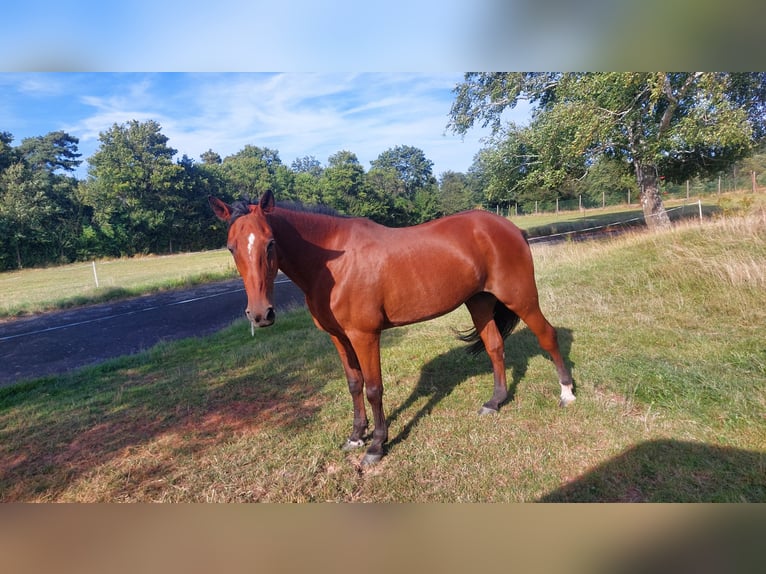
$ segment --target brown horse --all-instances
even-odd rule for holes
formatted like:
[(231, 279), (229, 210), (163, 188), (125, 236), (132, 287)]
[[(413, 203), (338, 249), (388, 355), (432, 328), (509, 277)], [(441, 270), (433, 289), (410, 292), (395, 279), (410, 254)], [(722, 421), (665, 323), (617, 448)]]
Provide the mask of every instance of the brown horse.
[(535, 334), (542, 348), (549, 353), (557, 369), (561, 388), (560, 406), (573, 402), (572, 379), (559, 350), (556, 333), (539, 308), (531, 251), (523, 234), (512, 222), (487, 212), (469, 211), (408, 228), (387, 228), (366, 219), (341, 217), (276, 204), (270, 190), (255, 204), (243, 201), (229, 205), (214, 197), (208, 198), (215, 215), (229, 224), (228, 245), (244, 282), (248, 299), (246, 314), (253, 326), (270, 326), (275, 320), (272, 295), (276, 270), (281, 269), (305, 294), (307, 306), (317, 326), (329, 334), (342, 361), (354, 406), (353, 430), (344, 448), (362, 447), (368, 423), (362, 390), (371, 406), (374, 420), (372, 441), (363, 459), (363, 465), (379, 461), (389, 434), (382, 404), (383, 393), (380, 358), (380, 335), (384, 329), (423, 321), (448, 313), (465, 302), (475, 326), (474, 334), (463, 339), (481, 339), (490, 357), (494, 375), (494, 393), (479, 412), (495, 413), (507, 396), (503, 340), (521, 318)]

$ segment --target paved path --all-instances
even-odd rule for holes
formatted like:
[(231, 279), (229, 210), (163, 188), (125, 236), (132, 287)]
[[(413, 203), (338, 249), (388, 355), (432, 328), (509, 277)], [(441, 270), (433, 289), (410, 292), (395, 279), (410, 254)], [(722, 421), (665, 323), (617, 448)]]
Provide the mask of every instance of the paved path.
[[(165, 292), (111, 303), (101, 304), (0, 322), (0, 387), (10, 385), (21, 380), (61, 373), (86, 365), (95, 364), (114, 357), (136, 353), (150, 348), (160, 341), (207, 335), (217, 331), (244, 317), (246, 298), (241, 278), (233, 280), (208, 284), (189, 289)], [(277, 310), (304, 304), (303, 293), (281, 274), (275, 285), (275, 305)]]

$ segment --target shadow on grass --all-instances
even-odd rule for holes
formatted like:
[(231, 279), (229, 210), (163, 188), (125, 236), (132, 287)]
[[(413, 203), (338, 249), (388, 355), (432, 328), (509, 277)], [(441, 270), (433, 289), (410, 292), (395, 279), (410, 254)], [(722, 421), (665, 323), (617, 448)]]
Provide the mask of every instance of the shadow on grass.
[(82, 477), (98, 473), (111, 462), (111, 475), (92, 496), (101, 500), (152, 499), (153, 491), (162, 492), (178, 469), (177, 458), (190, 456), (244, 433), (257, 433), (262, 426), (287, 432), (310, 424), (322, 406), (321, 390), (337, 369), (336, 361), (322, 360), (313, 364), (314, 374), (306, 374), (306, 355), (320, 358), (333, 351), (329, 340), (312, 327), (308, 313), (298, 313), (280, 331), (253, 341), (241, 324), (207, 338), (159, 346), (143, 354), (120, 359), (62, 377), (52, 377), (0, 390), (0, 501), (56, 500)]
[[(491, 365), (486, 352), (474, 357), (468, 354), (466, 347), (458, 346), (432, 360), (423, 366), (419, 380), (409, 397), (386, 417), (389, 425), (396, 420), (414, 404), (427, 396), (427, 401), (410, 420), (405, 423), (401, 431), (387, 443), (387, 448), (391, 449), (406, 439), (422, 418), (427, 415), (460, 384), (471, 377), (492, 372)], [(540, 347), (537, 339), (531, 331), (526, 327), (513, 333), (506, 341), (506, 374), (508, 378), (508, 397), (501, 407), (508, 402), (514, 400), (517, 387), (526, 374), (530, 360), (537, 355), (549, 356)], [(573, 366), (569, 358), (573, 337), (572, 331), (565, 328), (557, 327), (559, 346), (570, 373)], [(550, 360), (551, 382), (558, 388), (555, 367)], [(493, 388), (489, 386), (486, 391), (486, 401), (492, 396)], [(476, 415), (481, 405), (477, 403), (475, 411), (466, 414), (466, 416)]]
[(579, 478), (543, 496), (540, 502), (766, 502), (766, 452), (749, 451), (700, 443), (664, 439), (646, 442), (634, 446)]

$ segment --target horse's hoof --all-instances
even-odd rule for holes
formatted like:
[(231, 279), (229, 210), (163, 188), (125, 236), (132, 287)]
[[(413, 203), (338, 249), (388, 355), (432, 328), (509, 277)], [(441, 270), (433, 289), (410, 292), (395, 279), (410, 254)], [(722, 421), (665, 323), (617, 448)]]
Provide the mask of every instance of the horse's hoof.
[(361, 466), (364, 467), (372, 465), (378, 462), (382, 459), (383, 455), (381, 454), (376, 454), (366, 453), (361, 462)]
[(567, 406), (575, 401), (575, 396), (570, 396), (572, 397), (561, 397), (559, 403), (559, 407), (563, 408)]
[(493, 409), (486, 406), (483, 406), (479, 409), (478, 414), (481, 415), (490, 415), (497, 414), (498, 410), (497, 409)]
[(356, 440), (347, 439), (346, 443), (343, 445), (342, 450), (345, 451), (353, 450), (364, 446), (364, 441), (360, 439)]

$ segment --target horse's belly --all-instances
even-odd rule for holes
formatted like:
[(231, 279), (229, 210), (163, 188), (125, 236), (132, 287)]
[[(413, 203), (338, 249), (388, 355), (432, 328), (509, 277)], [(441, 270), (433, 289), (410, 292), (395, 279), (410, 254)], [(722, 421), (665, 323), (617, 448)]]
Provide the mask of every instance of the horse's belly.
[(447, 313), (457, 308), (473, 295), (482, 290), (480, 284), (474, 276), (463, 276), (453, 273), (425, 279), (413, 280), (406, 286), (397, 286), (384, 294), (384, 313), (389, 323), (393, 326), (403, 325), (431, 319)]

